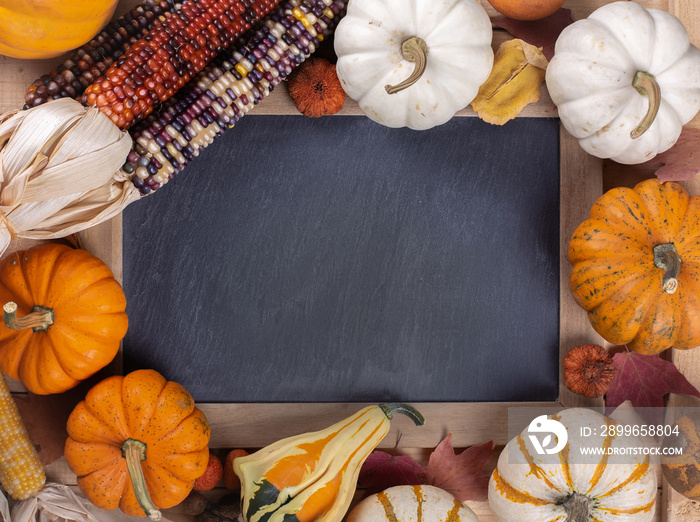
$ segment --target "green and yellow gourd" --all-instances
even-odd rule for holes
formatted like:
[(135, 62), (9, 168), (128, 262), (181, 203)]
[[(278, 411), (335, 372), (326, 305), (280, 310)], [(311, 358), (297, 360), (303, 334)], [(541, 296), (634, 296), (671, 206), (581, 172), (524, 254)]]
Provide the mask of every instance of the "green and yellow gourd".
[(391, 417), (397, 412), (406, 414), (418, 425), (425, 423), (420, 413), (409, 405), (393, 403), (366, 407), (355, 414), (323, 430), (291, 437), (278, 441), (250, 455), (233, 459), (233, 470), (241, 481), (241, 509), (245, 522), (333, 522), (341, 519), (350, 506), (356, 487), (360, 469), (364, 461), (389, 431)]

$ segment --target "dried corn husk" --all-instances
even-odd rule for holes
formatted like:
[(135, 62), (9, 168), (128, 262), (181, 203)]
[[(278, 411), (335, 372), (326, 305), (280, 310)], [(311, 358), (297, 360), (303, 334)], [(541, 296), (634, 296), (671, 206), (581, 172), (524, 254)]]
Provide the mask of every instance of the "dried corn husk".
[[(73, 491), (69, 486), (56, 483), (47, 483), (37, 494), (24, 501), (12, 501), (11, 517), (8, 501), (0, 491), (0, 522), (126, 522), (144, 520), (137, 517), (128, 516), (119, 510), (107, 511), (99, 509), (90, 503), (81, 493)], [(161, 518), (162, 522), (169, 522), (168, 518)]]
[(139, 192), (119, 170), (131, 149), (132, 141), (128, 134), (122, 131), (95, 108), (86, 108), (75, 100), (63, 98), (26, 110), (9, 112), (0, 116), (0, 253), (6, 249), (12, 238), (52, 239), (66, 236), (85, 229), (115, 216), (129, 203), (140, 198)]

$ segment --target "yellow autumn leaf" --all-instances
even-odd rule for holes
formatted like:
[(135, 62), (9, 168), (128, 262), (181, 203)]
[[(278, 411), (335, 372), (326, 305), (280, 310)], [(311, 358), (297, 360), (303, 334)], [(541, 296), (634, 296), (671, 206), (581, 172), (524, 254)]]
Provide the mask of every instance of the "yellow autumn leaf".
[(547, 61), (540, 49), (518, 39), (503, 42), (497, 51), (494, 60), (494, 64), (490, 76), (481, 87), (476, 97), (471, 103), (473, 109), (481, 119), (491, 124), (502, 125), (517, 116), (525, 106), (540, 99), (540, 88), (544, 80)]

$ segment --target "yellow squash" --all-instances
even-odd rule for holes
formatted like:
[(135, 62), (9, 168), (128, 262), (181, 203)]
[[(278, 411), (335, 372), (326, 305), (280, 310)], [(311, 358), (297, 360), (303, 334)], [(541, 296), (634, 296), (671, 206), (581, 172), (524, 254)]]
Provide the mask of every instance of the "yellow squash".
[(343, 517), (349, 506), (354, 494), (360, 469), (365, 460), (389, 430), (390, 420), (397, 411), (406, 414), (418, 425), (423, 425), (423, 417), (413, 408), (404, 404), (387, 404), (365, 408), (354, 415), (323, 430), (287, 438), (277, 442), (250, 455), (233, 459), (233, 470), (241, 481), (242, 513), (246, 522), (335, 522)]
[(16, 58), (31, 59), (48, 58), (60, 55), (89, 41), (112, 17), (118, 0), (0, 0), (0, 54)]

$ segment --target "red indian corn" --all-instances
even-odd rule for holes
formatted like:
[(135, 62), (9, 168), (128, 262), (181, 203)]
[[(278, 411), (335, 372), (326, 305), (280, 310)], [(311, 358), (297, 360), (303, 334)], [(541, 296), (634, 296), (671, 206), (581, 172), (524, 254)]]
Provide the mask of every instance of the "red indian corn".
[(129, 132), (134, 140), (134, 145), (122, 169), (142, 195), (151, 194), (169, 181), (217, 137), (230, 128), (265, 97), (317, 48), (320, 42), (330, 36), (347, 7), (347, 0), (283, 0), (262, 22), (214, 60), (184, 89)]
[(20, 415), (16, 404), (3, 375), (0, 372), (0, 480), (2, 487), (10, 497), (19, 500), (25, 500), (40, 490), (45, 482), (45, 472), (37, 452), (29, 437)]
[(100, 78), (87, 88), (82, 100), (86, 105), (96, 107), (122, 129), (128, 129), (132, 124), (148, 115), (156, 105), (170, 98), (220, 52), (271, 10), (280, 0), (191, 0), (140, 39)]
[(121, 17), (111, 22), (90, 41), (72, 52), (66, 60), (55, 69), (34, 81), (25, 93), (25, 108), (38, 106), (52, 99), (68, 97), (76, 99), (82, 95), (87, 87), (98, 78), (134, 44), (156, 25), (160, 23), (181, 5), (173, 0), (146, 0)]

